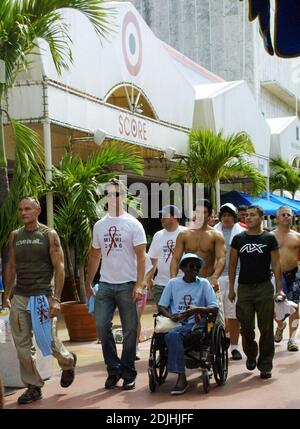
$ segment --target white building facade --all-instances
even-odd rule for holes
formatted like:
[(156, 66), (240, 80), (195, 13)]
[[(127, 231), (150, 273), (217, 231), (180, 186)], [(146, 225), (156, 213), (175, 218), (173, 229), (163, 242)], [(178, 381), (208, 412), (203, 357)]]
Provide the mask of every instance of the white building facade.
[[(167, 155), (171, 149), (180, 156), (188, 153), (188, 135), (191, 128), (209, 127), (216, 132), (223, 129), (226, 135), (242, 131), (247, 133), (253, 141), (256, 154), (253, 158), (256, 167), (267, 177), (270, 151), (270, 129), (258, 106), (254, 84), (243, 80), (225, 81), (224, 77), (207, 70), (166, 43), (158, 39), (132, 4), (128, 2), (111, 2), (115, 10), (114, 31), (105, 40), (100, 41), (88, 20), (78, 12), (66, 9), (64, 16), (70, 27), (69, 34), (73, 41), (72, 48), (74, 61), (69, 70), (60, 75), (56, 72), (48, 47), (40, 42), (40, 56), (34, 56), (33, 66), (28, 73), (20, 73), (15, 86), (9, 93), (6, 107), (11, 117), (29, 124), (40, 134), (46, 153), (46, 167), (48, 175), (52, 164), (58, 163), (66, 147), (71, 143), (73, 152), (79, 154), (84, 159), (97, 148), (94, 138), (94, 131), (99, 129), (108, 140), (113, 139), (136, 146), (145, 160), (145, 181), (166, 181), (169, 160)], [(13, 144), (8, 136), (7, 156), (10, 162), (14, 159)], [(172, 9), (178, 0), (159, 2), (162, 8), (169, 6), (170, 22)], [(205, 37), (199, 45), (199, 53), (207, 54)], [(207, 10), (201, 6), (199, 18), (208, 19)], [(191, 14), (190, 1), (185, 0), (187, 10)], [(228, 73), (227, 78), (234, 77), (234, 73)], [(194, 6), (207, 2), (193, 2)], [(188, 15), (182, 15), (180, 22)], [(234, 6), (232, 13), (237, 10)]]
[[(132, 0), (132, 2), (142, 15), (149, 26), (158, 37), (175, 48), (194, 61), (228, 81), (237, 80), (246, 80), (254, 94), (259, 109), (268, 118), (296, 115), (296, 94), (300, 84), (300, 61), (296, 59), (281, 59), (275, 56), (271, 57), (265, 51), (259, 31), (258, 19), (249, 23), (248, 16), (248, 0), (241, 1), (233, 0)], [(271, 0), (271, 8), (272, 22), (274, 19), (274, 8), (275, 0)], [(272, 23), (271, 27), (273, 32), (274, 27)]]

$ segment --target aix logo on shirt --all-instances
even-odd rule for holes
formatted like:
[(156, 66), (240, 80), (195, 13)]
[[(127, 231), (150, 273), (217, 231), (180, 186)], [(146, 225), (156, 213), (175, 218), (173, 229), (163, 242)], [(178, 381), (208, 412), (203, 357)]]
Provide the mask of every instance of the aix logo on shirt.
[(267, 247), (267, 245), (263, 244), (259, 244), (247, 243), (249, 244), (246, 244), (240, 249), (240, 253), (249, 253), (247, 254), (254, 253), (262, 253), (263, 255), (263, 250), (261, 250), (265, 247)]

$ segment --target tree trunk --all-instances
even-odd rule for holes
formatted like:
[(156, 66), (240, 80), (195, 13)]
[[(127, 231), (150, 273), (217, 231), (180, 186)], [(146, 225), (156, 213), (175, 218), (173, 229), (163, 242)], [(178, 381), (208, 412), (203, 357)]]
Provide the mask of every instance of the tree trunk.
[(65, 253), (68, 271), (69, 273), (69, 277), (71, 281), (72, 286), (75, 299), (78, 302), (80, 302), (79, 296), (77, 291), (75, 278), (71, 255), (70, 248), (68, 244), (66, 242), (64, 246), (65, 250)]
[(2, 99), (2, 94), (3, 94), (0, 89), (0, 210), (8, 194), (9, 188), (7, 169), (7, 162), (5, 150), (4, 127), (3, 122)]
[(211, 203), (214, 210), (218, 209), (217, 208), (216, 195), (216, 189), (215, 185), (211, 185), (210, 191), (211, 199)]

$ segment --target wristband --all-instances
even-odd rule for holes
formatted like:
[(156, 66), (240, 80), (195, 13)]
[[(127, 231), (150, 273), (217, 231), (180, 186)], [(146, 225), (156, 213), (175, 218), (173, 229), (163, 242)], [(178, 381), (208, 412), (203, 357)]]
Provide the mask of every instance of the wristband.
[(52, 296), (52, 299), (56, 301), (60, 304), (61, 304), (61, 300), (55, 296)]

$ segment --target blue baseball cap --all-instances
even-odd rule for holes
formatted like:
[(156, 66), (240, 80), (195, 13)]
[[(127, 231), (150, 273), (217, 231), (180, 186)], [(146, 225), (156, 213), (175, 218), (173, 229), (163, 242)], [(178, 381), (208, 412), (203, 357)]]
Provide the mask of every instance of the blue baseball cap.
[(181, 258), (179, 264), (179, 268), (181, 268), (183, 262), (188, 259), (194, 259), (198, 262), (199, 266), (199, 268), (202, 268), (205, 264), (204, 260), (197, 255), (192, 253), (185, 253)]
[(161, 211), (159, 211), (159, 213), (161, 216), (162, 217), (172, 217), (181, 218), (181, 213), (177, 206), (173, 205), (167, 205), (163, 207)]

